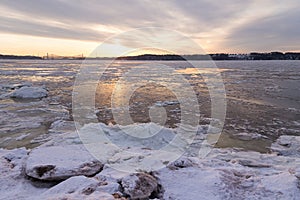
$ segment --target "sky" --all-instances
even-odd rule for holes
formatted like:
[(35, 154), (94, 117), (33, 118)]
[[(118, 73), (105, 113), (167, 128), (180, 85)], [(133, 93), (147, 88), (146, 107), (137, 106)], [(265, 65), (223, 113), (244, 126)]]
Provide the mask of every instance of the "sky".
[[(152, 48), (149, 38), (158, 40), (166, 45), (165, 50), (171, 49), (178, 53), (183, 54), (200, 53), (196, 48), (191, 48), (187, 45), (179, 45), (178, 42), (192, 40), (207, 53), (237, 53), (279, 51), (300, 51), (300, 0), (222, 0), (218, 1), (206, 0), (166, 0), (162, 1), (146, 0), (25, 0), (0, 0), (0, 54), (36, 55), (43, 56), (47, 53), (61, 55), (76, 55), (83, 54), (88, 57), (99, 45), (103, 47), (97, 56), (116, 56), (140, 47)], [(167, 46), (172, 43), (177, 46), (176, 50)], [(172, 33), (173, 37), (166, 34), (166, 30)], [(166, 44), (161, 40), (170, 40)], [(148, 31), (150, 27), (158, 27)], [(144, 30), (144, 32), (133, 30)]]

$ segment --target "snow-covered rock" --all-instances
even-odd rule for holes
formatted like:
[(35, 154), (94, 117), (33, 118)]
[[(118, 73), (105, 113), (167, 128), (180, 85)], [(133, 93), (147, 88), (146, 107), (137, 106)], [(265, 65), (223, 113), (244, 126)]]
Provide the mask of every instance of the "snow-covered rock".
[(184, 168), (189, 167), (196, 166), (198, 165), (197, 158), (195, 161), (195, 158), (189, 157), (180, 157), (180, 158), (173, 162), (168, 165), (168, 168), (176, 169), (180, 168)]
[(18, 89), (17, 89), (10, 94), (10, 97), (13, 98), (30, 99), (42, 98), (47, 96), (48, 94), (47, 90), (42, 87), (22, 87)]
[(31, 151), (26, 162), (26, 167), (25, 171), (28, 176), (38, 179), (43, 180), (63, 180), (73, 176), (83, 175), (90, 176), (95, 174), (101, 170), (103, 166), (103, 164), (92, 156), (82, 145), (70, 145), (62, 147), (63, 146), (43, 147), (37, 148)]
[(84, 176), (74, 176), (56, 185), (45, 192), (41, 195), (48, 196), (58, 194), (69, 194), (74, 193), (81, 194), (85, 193), (85, 194), (94, 192), (99, 183), (96, 179), (90, 178), (88, 178)]
[(41, 194), (40, 198), (45, 199), (65, 199), (63, 198), (70, 199), (114, 199), (112, 195), (112, 194), (107, 193), (104, 191), (99, 191), (99, 187), (100, 189), (104, 183), (99, 182), (97, 179), (93, 178), (88, 178), (84, 176), (74, 176), (58, 184)]
[(123, 178), (121, 182), (122, 188), (123, 186), (124, 193), (130, 197), (130, 199), (144, 199), (149, 198), (151, 194), (157, 190), (158, 184), (155, 178), (148, 174), (144, 173), (137, 173), (135, 174), (131, 174)]

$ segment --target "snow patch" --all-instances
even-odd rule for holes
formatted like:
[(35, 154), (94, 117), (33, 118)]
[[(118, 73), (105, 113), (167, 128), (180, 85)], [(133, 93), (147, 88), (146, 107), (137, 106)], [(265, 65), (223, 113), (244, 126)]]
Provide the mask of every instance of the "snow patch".
[(10, 94), (10, 97), (13, 98), (30, 99), (42, 98), (47, 97), (48, 93), (48, 91), (42, 87), (22, 87), (19, 89), (17, 89)]

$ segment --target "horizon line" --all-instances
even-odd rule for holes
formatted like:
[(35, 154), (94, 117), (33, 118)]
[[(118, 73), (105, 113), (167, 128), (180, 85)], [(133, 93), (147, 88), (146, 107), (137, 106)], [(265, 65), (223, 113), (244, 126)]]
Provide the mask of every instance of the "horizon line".
[(300, 53), (300, 51), (281, 51), (275, 50), (273, 51), (252, 51), (241, 53), (236, 53), (220, 52), (201, 54), (194, 53), (190, 54), (164, 54), (148, 53), (126, 56), (93, 56), (95, 57), (89, 56), (84, 56), (84, 54), (70, 55), (59, 55), (52, 53), (40, 56), (38, 53), (38, 55), (34, 54), (4, 54), (0, 53), (0, 56), (7, 56), (26, 57), (38, 57), (43, 58), (48, 56), (57, 57), (71, 57), (76, 58), (74, 57), (81, 58), (79, 57), (86, 58), (112, 58), (127, 57), (131, 57), (147, 55), (159, 56), (170, 55), (186, 56), (199, 55), (215, 55), (219, 54), (236, 55), (249, 55), (252, 53), (266, 54), (273, 53), (284, 53), (282, 54), (291, 53)]

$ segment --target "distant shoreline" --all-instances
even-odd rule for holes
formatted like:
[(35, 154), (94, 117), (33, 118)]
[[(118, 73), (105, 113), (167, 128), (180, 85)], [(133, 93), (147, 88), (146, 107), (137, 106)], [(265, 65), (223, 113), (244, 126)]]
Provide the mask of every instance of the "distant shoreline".
[(42, 56), (44, 57), (27, 55), (23, 56), (17, 55), (4, 55), (0, 54), (0, 59), (12, 59), (41, 60), (99, 60), (131, 60), (129, 61), (137, 60), (141, 60), (139, 61), (145, 60), (168, 61), (199, 60), (199, 61), (212, 60), (216, 61), (219, 60), (278, 60), (300, 60), (300, 53), (294, 52), (288, 52), (284, 53), (280, 52), (260, 53), (253, 52), (248, 54), (228, 54), (224, 53), (208, 54), (204, 54), (182, 55), (176, 55), (168, 54), (164, 55), (148, 54), (134, 56), (112, 57), (79, 57), (57, 56)]

